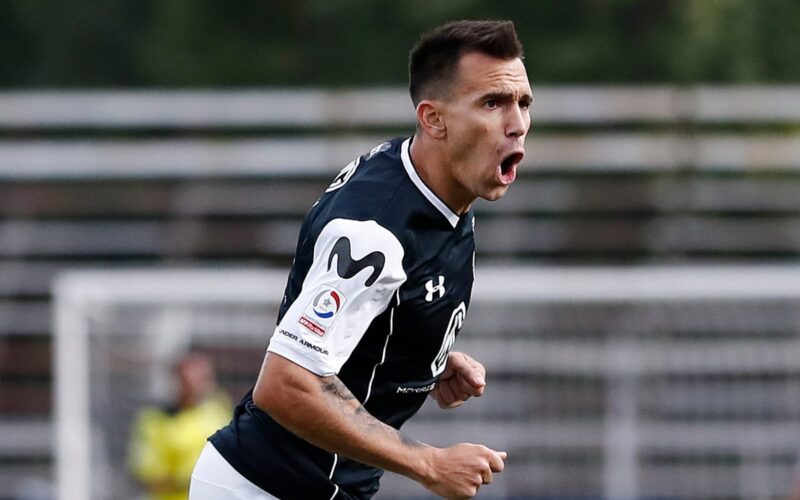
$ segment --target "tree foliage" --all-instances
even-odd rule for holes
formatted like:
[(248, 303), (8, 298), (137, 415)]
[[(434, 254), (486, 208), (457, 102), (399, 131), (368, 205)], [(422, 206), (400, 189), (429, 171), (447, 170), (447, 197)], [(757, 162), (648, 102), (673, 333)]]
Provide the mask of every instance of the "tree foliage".
[(448, 20), (467, 18), (513, 19), (526, 49), (527, 65), (533, 81), (553, 83), (691, 83), (702, 82), (729, 83), (797, 82), (800, 78), (800, 2), (794, 0), (508, 0), (499, 3), (486, 0), (290, 0), (157, 0), (72, 0), (66, 3), (43, 0), (8, 0), (0, 3), (0, 85), (4, 87), (130, 87), (312, 85), (345, 86), (403, 84), (406, 80), (406, 55), (420, 32)]

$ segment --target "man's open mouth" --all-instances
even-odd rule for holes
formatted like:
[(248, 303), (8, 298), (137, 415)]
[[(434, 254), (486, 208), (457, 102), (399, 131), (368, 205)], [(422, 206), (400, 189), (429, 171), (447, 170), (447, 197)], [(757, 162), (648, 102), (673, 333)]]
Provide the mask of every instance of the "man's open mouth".
[(516, 168), (522, 160), (525, 153), (517, 151), (518, 152), (513, 152), (504, 157), (500, 165), (500, 174), (501, 180), (505, 183), (509, 183), (513, 182), (516, 176)]

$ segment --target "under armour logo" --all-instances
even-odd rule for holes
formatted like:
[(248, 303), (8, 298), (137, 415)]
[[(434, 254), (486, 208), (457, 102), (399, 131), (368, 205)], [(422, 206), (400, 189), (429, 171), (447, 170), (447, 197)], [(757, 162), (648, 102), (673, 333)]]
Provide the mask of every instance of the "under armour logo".
[(331, 269), (334, 256), (337, 256), (337, 272), (339, 276), (345, 279), (350, 279), (361, 271), (369, 267), (373, 268), (372, 272), (365, 282), (365, 286), (369, 287), (375, 282), (385, 266), (385, 257), (383, 253), (376, 251), (372, 252), (360, 259), (354, 260), (351, 254), (351, 245), (350, 240), (346, 237), (341, 237), (334, 245), (328, 260), (327, 270)]
[(435, 293), (438, 293), (440, 299), (445, 294), (444, 280), (444, 276), (440, 275), (438, 277), (438, 283), (435, 287), (433, 280), (429, 280), (425, 285), (427, 293), (425, 298), (427, 302), (433, 301), (433, 297)]

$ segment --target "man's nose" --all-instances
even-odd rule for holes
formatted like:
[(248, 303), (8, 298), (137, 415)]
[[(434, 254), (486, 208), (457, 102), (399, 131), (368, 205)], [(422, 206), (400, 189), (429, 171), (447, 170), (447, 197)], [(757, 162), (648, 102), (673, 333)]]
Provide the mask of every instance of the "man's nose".
[(510, 137), (521, 137), (526, 135), (530, 124), (530, 120), (528, 112), (518, 106), (512, 106), (509, 115), (508, 122), (506, 126), (506, 134)]

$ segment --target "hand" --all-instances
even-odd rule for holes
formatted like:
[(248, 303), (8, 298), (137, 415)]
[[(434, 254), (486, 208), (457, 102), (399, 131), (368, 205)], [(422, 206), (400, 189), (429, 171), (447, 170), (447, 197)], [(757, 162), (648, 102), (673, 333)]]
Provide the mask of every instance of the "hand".
[(482, 395), (485, 389), (485, 377), (486, 371), (482, 364), (462, 352), (451, 352), (448, 356), (447, 365), (430, 396), (437, 401), (440, 408), (445, 409), (455, 408), (461, 405), (472, 396), (478, 397)]
[(504, 462), (508, 453), (495, 451), (481, 445), (462, 443), (445, 449), (431, 448), (429, 478), (420, 482), (429, 490), (448, 499), (468, 499), (474, 497), (481, 486), (492, 482), (494, 473), (500, 473), (504, 468)]

